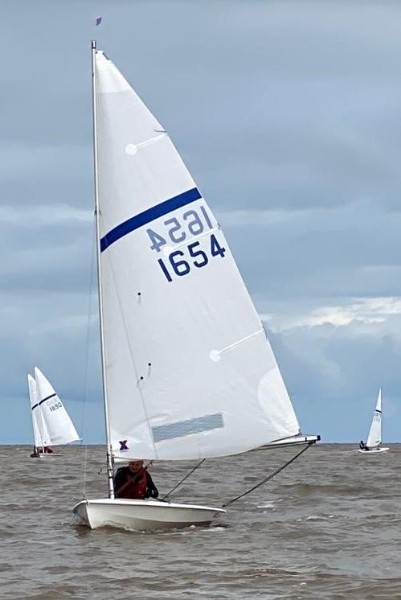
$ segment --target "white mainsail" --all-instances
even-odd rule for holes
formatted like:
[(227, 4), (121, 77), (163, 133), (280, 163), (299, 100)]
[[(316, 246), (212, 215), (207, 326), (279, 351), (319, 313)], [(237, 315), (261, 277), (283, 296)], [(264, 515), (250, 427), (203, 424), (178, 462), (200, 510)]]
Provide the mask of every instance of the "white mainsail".
[(105, 374), (105, 391), (110, 443), (115, 457), (140, 457), (146, 459), (193, 459), (234, 454), (298, 435), (299, 425), (272, 350), (260, 320), (241, 277), (222, 231), (167, 134), (111, 61), (100, 51), (95, 51), (96, 107), (95, 131), (100, 239), (100, 283)]
[(36, 448), (42, 448), (45, 446), (49, 445), (49, 436), (43, 417), (40, 404), (38, 403), (37, 387), (35, 379), (28, 373), (28, 384), (33, 428), (34, 440), (34, 444)]
[(36, 366), (34, 370), (36, 387), (37, 403), (39, 406), (47, 435), (47, 439), (43, 445), (51, 445), (51, 446), (68, 444), (80, 439), (78, 434), (62, 402), (47, 379)]
[(376, 448), (381, 444), (382, 440), (382, 393), (380, 387), (379, 391), (376, 405), (372, 421), (367, 440), (366, 445), (369, 448)]

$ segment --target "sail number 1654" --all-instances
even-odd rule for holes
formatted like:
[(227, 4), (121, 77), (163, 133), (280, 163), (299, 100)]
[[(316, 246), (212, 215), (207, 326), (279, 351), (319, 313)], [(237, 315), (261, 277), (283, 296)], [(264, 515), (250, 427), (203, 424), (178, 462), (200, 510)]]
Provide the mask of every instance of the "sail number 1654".
[(151, 242), (150, 249), (159, 253), (167, 243), (179, 244), (180, 248), (168, 254), (166, 258), (159, 258), (158, 263), (167, 281), (172, 282), (174, 275), (181, 277), (187, 275), (193, 267), (198, 268), (206, 267), (211, 257), (224, 257), (226, 250), (220, 244), (215, 234), (211, 232), (209, 240), (210, 247), (206, 248), (206, 242), (201, 246), (199, 241), (194, 241), (186, 245), (185, 241), (201, 235), (203, 237), (214, 228), (205, 206), (201, 206), (196, 210), (192, 209), (185, 212), (180, 216), (180, 220), (176, 217), (171, 217), (163, 221), (163, 235), (153, 229), (148, 228), (146, 231)]
[[(159, 257), (158, 261), (159, 265), (168, 282), (173, 282), (172, 274), (179, 276), (186, 276), (191, 270), (192, 266), (199, 268), (205, 267), (209, 262), (209, 258), (206, 252), (200, 248), (200, 242), (196, 241), (185, 247), (185, 252), (182, 250), (176, 250), (169, 254), (168, 259), (169, 264)], [(223, 258), (226, 251), (219, 243), (215, 235), (211, 233), (210, 240), (210, 256), (215, 257), (219, 256)], [(192, 259), (190, 262), (188, 258)]]

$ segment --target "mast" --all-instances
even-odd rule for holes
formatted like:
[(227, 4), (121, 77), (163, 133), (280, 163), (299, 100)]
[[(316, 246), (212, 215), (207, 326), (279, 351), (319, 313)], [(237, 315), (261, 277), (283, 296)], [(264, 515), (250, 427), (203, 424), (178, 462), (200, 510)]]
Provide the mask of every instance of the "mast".
[(38, 403), (37, 396), (37, 390), (36, 379), (29, 374), (28, 375), (28, 384), (30, 403), (33, 434), (34, 445), (35, 451), (39, 452), (39, 446), (36, 445), (37, 441), (42, 441), (42, 451), (43, 449), (43, 427), (39, 427), (39, 418), (36, 417), (35, 410), (39, 409), (41, 418), (41, 408)]
[[(47, 432), (47, 427), (46, 427), (42, 409), (41, 398), (38, 398), (38, 385), (36, 377), (36, 370), (35, 373), (35, 378), (34, 378), (36, 394), (37, 398), (36, 401), (38, 405), (36, 410), (40, 411), (39, 412), (38, 426), (41, 444), (42, 456), (44, 453), (44, 448), (45, 426)], [(34, 418), (33, 411), (32, 412), (32, 418)], [(40, 421), (40, 428), (39, 426)]]
[(377, 402), (377, 410), (379, 411), (380, 417), (380, 422), (379, 437), (380, 441), (379, 442), (379, 446), (381, 445), (382, 441), (382, 428), (383, 422), (382, 424), (383, 419), (382, 404), (382, 391), (380, 386)]
[(98, 166), (97, 143), (96, 110), (96, 71), (95, 67), (96, 51), (96, 41), (92, 40), (91, 44), (92, 60), (92, 106), (93, 128), (93, 142), (94, 176), (95, 206), (96, 240), (97, 273), (98, 287), (98, 295), (99, 317), (102, 378), (106, 440), (107, 467), (107, 471), (109, 498), (114, 498), (113, 471), (112, 450), (111, 446), (107, 396), (106, 377), (104, 341), (103, 320), (103, 311), (100, 254), (100, 225), (99, 218), (100, 214), (98, 192)]
[(40, 415), (41, 427), (40, 434), (41, 440), (42, 456), (44, 453), (44, 427), (45, 427), (43, 414), (42, 410), (42, 406), (39, 402), (38, 410), (39, 408)]

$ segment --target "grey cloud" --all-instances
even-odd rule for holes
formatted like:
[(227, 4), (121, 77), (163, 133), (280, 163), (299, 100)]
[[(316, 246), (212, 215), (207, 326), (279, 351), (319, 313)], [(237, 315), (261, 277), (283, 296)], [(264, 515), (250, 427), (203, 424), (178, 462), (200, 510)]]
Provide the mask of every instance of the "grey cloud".
[[(36, 364), (46, 372), (51, 372), (55, 381), (66, 391), (71, 399), (81, 401), (86, 386), (88, 386), (88, 397), (94, 394), (98, 395), (99, 383), (94, 379), (94, 375), (98, 375), (98, 322), (88, 313), (96, 311), (96, 296), (89, 304), (88, 295), (74, 294), (66, 295), (50, 294), (20, 294), (14, 292), (12, 300), (3, 293), (0, 296), (1, 304), (4, 308), (0, 311), (2, 325), (0, 331), (0, 342), (2, 347), (8, 349), (3, 355), (0, 367), (0, 374), (2, 382), (2, 397), (20, 397), (26, 390), (26, 375)], [(19, 373), (18, 377), (10, 377), (10, 373)], [(89, 339), (90, 349), (85, 345)]]
[[(398, 399), (399, 395), (399, 384), (398, 367), (401, 356), (401, 338), (390, 333), (383, 333), (381, 324), (367, 325), (353, 321), (350, 327), (336, 327), (329, 325), (312, 328), (294, 328), (280, 335), (270, 334), (281, 369), (305, 431), (308, 429), (322, 434), (324, 440), (343, 441), (356, 441), (366, 435), (372, 414), (378, 388), (383, 387), (385, 411), (387, 415), (385, 426), (385, 435), (387, 440), (398, 440), (397, 424), (401, 415)], [(401, 319), (398, 315), (390, 318), (389, 322), (395, 331), (400, 331)]]
[(399, 275), (400, 269), (401, 243), (399, 233), (401, 225), (401, 213), (387, 213), (368, 202), (361, 202), (342, 209), (307, 213), (301, 212), (280, 222), (264, 223), (261, 217), (260, 224), (249, 224), (224, 227), (224, 212), (221, 216), (221, 222), (227, 234), (229, 242), (251, 291), (257, 295), (276, 300), (280, 298), (290, 298), (295, 302), (308, 296), (326, 297), (347, 296), (401, 295), (400, 279)]
[[(398, 162), (401, 135), (400, 4), (335, 0), (320, 4), (313, 1), (140, 1), (136, 2), (27, 0), (4, 5), (0, 27), (7, 60), (2, 61), (0, 173), (1, 193), (0, 340), (5, 358), (0, 368), (3, 403), (12, 399), (11, 419), (1, 426), (0, 440), (6, 439), (10, 428), (18, 432), (17, 410), (26, 398), (26, 372), (35, 363), (80, 406), (86, 341), (87, 293), (90, 277), (93, 193), (92, 184), (90, 62), (89, 41), (94, 35), (170, 133), (205, 196), (221, 219), (237, 261), (261, 312), (280, 314), (284, 302), (295, 315), (326, 304), (352, 302), (353, 296), (400, 295), (399, 192), (401, 185)], [(362, 391), (370, 401), (379, 380), (386, 381), (393, 399), (398, 394), (399, 345), (386, 327), (400, 327), (397, 318), (390, 318), (368, 332), (357, 322), (341, 329), (329, 327), (293, 328), (271, 336), (302, 423), (335, 439), (355, 435), (360, 404), (355, 398)], [(102, 435), (96, 324), (90, 324), (93, 364), (89, 370), (89, 397), (93, 402), (93, 437)], [(254, 210), (256, 217), (244, 225), (230, 221), (230, 211)], [(263, 211), (282, 211), (281, 221), (264, 222)], [(339, 420), (338, 414), (351, 406), (352, 427)], [(364, 381), (363, 363), (377, 362)], [(94, 17), (103, 15), (102, 27), (94, 28)], [(62, 205), (63, 216), (52, 210)]]
[(3, 142), (0, 148), (0, 162), (2, 166), (0, 172), (0, 181), (2, 188), (2, 206), (9, 206), (24, 209), (29, 205), (39, 208), (46, 205), (66, 204), (72, 207), (86, 207), (89, 211), (93, 206), (93, 199), (92, 182), (93, 178), (92, 169), (93, 160), (90, 146), (44, 146), (27, 143), (12, 144)]

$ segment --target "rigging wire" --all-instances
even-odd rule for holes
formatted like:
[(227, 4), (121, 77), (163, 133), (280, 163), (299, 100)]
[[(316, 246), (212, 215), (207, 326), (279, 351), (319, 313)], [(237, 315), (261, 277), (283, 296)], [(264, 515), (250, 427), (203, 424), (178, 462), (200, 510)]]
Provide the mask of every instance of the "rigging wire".
[[(89, 380), (89, 366), (90, 338), (91, 324), (93, 292), (94, 273), (95, 271), (94, 267), (95, 247), (95, 241), (96, 237), (94, 228), (93, 233), (91, 259), (90, 270), (87, 317), (86, 336), (86, 340), (85, 344), (86, 348), (84, 370), (84, 383), (83, 408), (81, 422), (81, 432), (83, 437), (86, 425), (86, 417)], [(88, 444), (83, 444), (84, 448), (83, 467), (83, 482), (82, 493), (84, 499), (86, 496), (87, 465), (88, 463)]]
[(311, 445), (315, 443), (314, 441), (310, 442), (298, 453), (283, 465), (276, 470), (250, 489), (238, 496), (221, 505), (224, 508), (232, 504), (250, 493), (263, 485), (269, 481), (287, 467), (305, 452)]
[(202, 464), (206, 459), (202, 459), (186, 476), (182, 479), (167, 493), (161, 498), (161, 501), (163, 501), (167, 498), (187, 479), (196, 471)]

